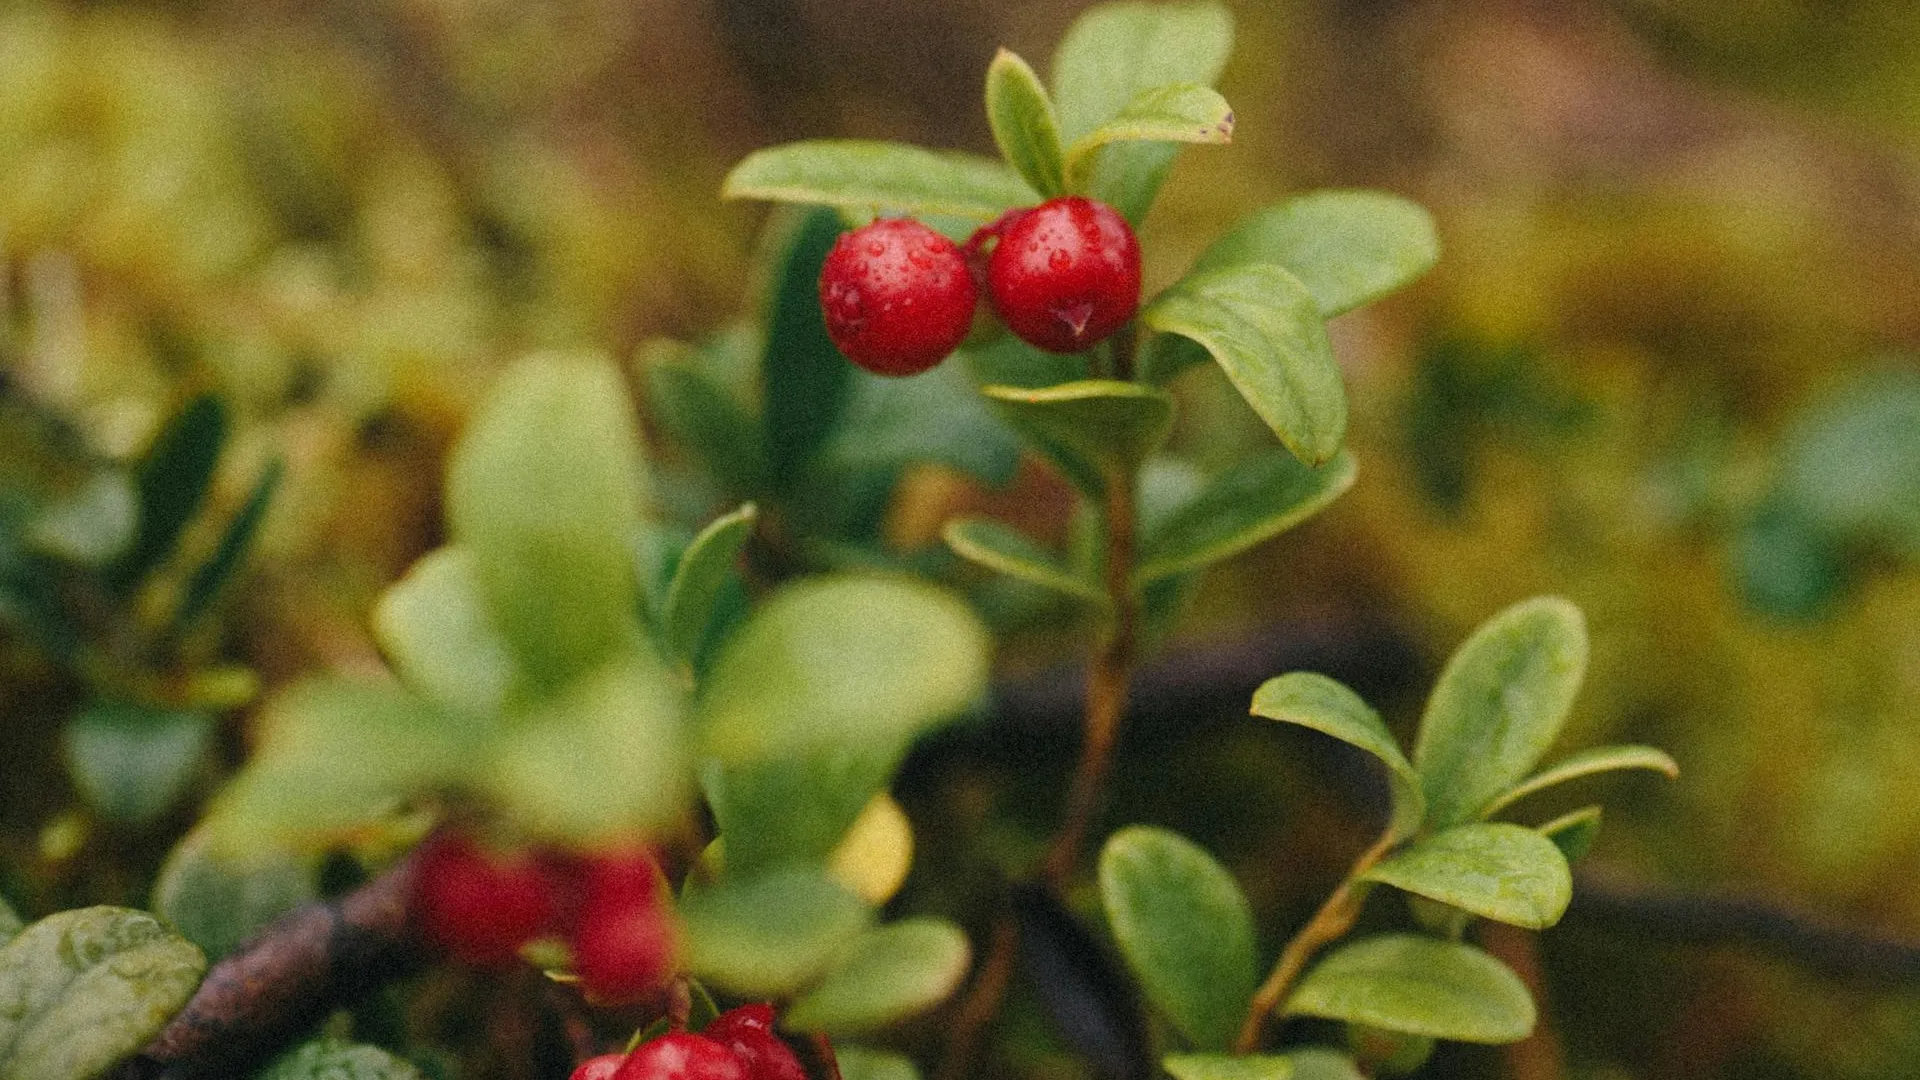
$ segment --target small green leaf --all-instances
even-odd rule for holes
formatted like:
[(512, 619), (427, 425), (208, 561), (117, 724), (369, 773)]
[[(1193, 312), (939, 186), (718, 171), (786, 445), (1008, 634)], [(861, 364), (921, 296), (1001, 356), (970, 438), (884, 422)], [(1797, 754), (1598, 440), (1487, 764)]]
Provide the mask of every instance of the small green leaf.
[(1350, 1055), (1326, 1047), (1307, 1047), (1289, 1051), (1284, 1055), (1294, 1066), (1293, 1080), (1367, 1080)]
[(862, 1047), (841, 1045), (834, 1048), (842, 1080), (921, 1080), (921, 1074), (910, 1059), (899, 1054)]
[(949, 547), (961, 556), (977, 564), (1038, 586), (1058, 592), (1080, 601), (1103, 607), (1110, 601), (1095, 583), (1076, 576), (1054, 557), (1025, 535), (999, 522), (983, 518), (963, 518), (947, 522), (942, 535)]
[(928, 918), (915, 918), (872, 929), (853, 941), (817, 985), (796, 999), (783, 1015), (783, 1023), (794, 1030), (815, 1031), (839, 1037), (866, 1033), (922, 1012), (945, 1000), (960, 984), (967, 972), (970, 952), (965, 934), (949, 922)]
[(201, 770), (214, 733), (213, 718), (203, 713), (153, 709), (127, 704), (94, 705), (71, 718), (65, 726), (63, 743), (67, 765), (76, 785), (89, 804), (109, 819), (134, 824), (148, 822), (178, 803)]
[(452, 544), (426, 554), (378, 598), (372, 617), (374, 637), (404, 683), (438, 705), (480, 716), (497, 716), (520, 677), (511, 647), (497, 628), (481, 591), (478, 566), (471, 550)]
[(1251, 707), (1253, 715), (1304, 726), (1331, 736), (1375, 756), (1387, 766), (1393, 801), (1392, 833), (1397, 837), (1409, 836), (1420, 827), (1427, 813), (1421, 780), (1376, 712), (1347, 687), (1318, 673), (1298, 672), (1271, 678), (1255, 691)]
[(1220, 1054), (1175, 1054), (1164, 1057), (1161, 1064), (1175, 1080), (1292, 1080), (1295, 1075), (1294, 1063), (1285, 1055), (1255, 1054), (1235, 1056)]
[(1413, 759), (1426, 791), (1430, 823), (1437, 829), (1472, 820), (1533, 768), (1558, 735), (1582, 680), (1587, 658), (1587, 636), (1580, 611), (1565, 599), (1541, 596), (1509, 607), (1479, 627), (1448, 661), (1425, 708)]
[(453, 452), (446, 491), (453, 540), (472, 552), (479, 582), (495, 624), (511, 644), (525, 672), (537, 686), (550, 690), (600, 665), (632, 633), (638, 608), (631, 549), (645, 479), (638, 435), (625, 390), (611, 365), (593, 357), (544, 354), (517, 362), (500, 375)]
[(759, 421), (707, 375), (688, 364), (668, 359), (655, 359), (646, 366), (649, 410), (673, 442), (693, 452), (710, 470), (726, 491), (737, 496), (761, 493), (768, 482), (767, 454)]
[(1296, 988), (1282, 1009), (1284, 1015), (1313, 1016), (1436, 1038), (1491, 1044), (1515, 1042), (1530, 1034), (1536, 1019), (1535, 1006), (1524, 984), (1500, 961), (1473, 946), (1414, 935), (1383, 935), (1346, 944), (1315, 966)]
[(1596, 839), (1602, 820), (1602, 807), (1589, 806), (1561, 816), (1539, 826), (1537, 831), (1554, 843), (1569, 863), (1579, 860), (1589, 851)]
[(879, 212), (946, 215), (989, 221), (1011, 207), (1040, 202), (1035, 192), (1013, 171), (999, 161), (958, 153), (938, 152), (899, 143), (853, 140), (811, 140), (754, 151), (731, 171), (723, 185), (722, 198), (767, 200)]
[(791, 863), (823, 865), (874, 795), (885, 788), (905, 751), (903, 745), (862, 740), (839, 746), (727, 766), (712, 762), (703, 771), (703, 785), (724, 842), (728, 873), (748, 876)]
[(899, 741), (960, 713), (986, 689), (989, 639), (973, 613), (953, 594), (917, 581), (873, 576), (841, 575), (807, 579), (780, 590), (729, 640), (711, 670), (702, 703), (703, 732), (708, 752), (733, 763), (804, 752), (813, 748)]
[(1670, 779), (1678, 779), (1679, 767), (1669, 755), (1654, 747), (1638, 745), (1600, 746), (1574, 754), (1525, 779), (1496, 798), (1481, 811), (1480, 818), (1489, 818), (1521, 799), (1548, 788), (1583, 777), (1610, 771), (1635, 769), (1658, 772)]
[(284, 461), (275, 458), (262, 472), (245, 502), (232, 519), (213, 553), (195, 571), (188, 582), (174, 620), (176, 628), (185, 628), (207, 610), (239, 568), (261, 525), (284, 474)]
[(144, 1046), (187, 1001), (205, 972), (206, 960), (197, 948), (145, 913), (115, 907), (94, 907), (57, 913), (26, 928), (0, 951), (0, 1080), (93, 1080)]
[(1223, 1050), (1234, 1041), (1258, 980), (1253, 924), (1247, 900), (1230, 874), (1210, 854), (1179, 835), (1163, 829), (1135, 826), (1114, 833), (1103, 849), (1098, 866), (1101, 895), (1115, 939), (1148, 998), (1194, 1045), (1202, 1049)]
[(1253, 455), (1232, 467), (1145, 537), (1141, 563), (1133, 575), (1136, 589), (1160, 579), (1213, 564), (1245, 551), (1310, 518), (1353, 485), (1357, 469), (1351, 456), (1341, 452), (1323, 466), (1309, 467), (1289, 453), (1276, 451)]
[(1142, 323), (1155, 330), (1185, 336), (1206, 347), (1247, 402), (1294, 454), (1312, 465), (1326, 462), (1339, 450), (1348, 416), (1345, 394), (1324, 325), (1311, 293), (1284, 268), (1268, 264), (1244, 264), (1187, 275), (1153, 300), (1141, 313)]
[(676, 658), (691, 664), (712, 624), (724, 584), (736, 574), (735, 565), (752, 533), (758, 514), (756, 505), (748, 503), (708, 524), (691, 542), (680, 559), (663, 603), (663, 615), (668, 646)]
[(983, 399), (960, 364), (946, 363), (911, 378), (880, 377), (855, 370), (843, 419), (821, 455), (838, 468), (894, 468), (913, 463), (942, 463), (1001, 487), (1011, 480), (1017, 467), (1021, 448), (1017, 437)]
[(282, 1056), (253, 1076), (252, 1080), (421, 1080), (421, 1073), (410, 1063), (374, 1046), (348, 1043), (325, 1036), (302, 1044)]
[(161, 867), (153, 888), (153, 911), (201, 949), (211, 963), (222, 959), (264, 926), (302, 904), (318, 898), (320, 856), (270, 850), (244, 860), (224, 858), (214, 849), (212, 833), (206, 827), (195, 827), (174, 848)]
[(1231, 107), (1215, 90), (1193, 83), (1177, 83), (1147, 88), (1139, 92), (1117, 115), (1080, 137), (1067, 152), (1066, 165), (1069, 189), (1084, 190), (1091, 182), (1091, 174), (1101, 149), (1115, 142), (1159, 142), (1219, 144), (1230, 142), (1235, 118)]
[(866, 926), (870, 913), (855, 896), (817, 870), (783, 871), (747, 880), (730, 881), (691, 893), (679, 904), (688, 971), (720, 987), (748, 997), (784, 996), (813, 981)]
[(986, 109), (993, 136), (1003, 156), (1039, 195), (1050, 198), (1065, 191), (1060, 135), (1051, 102), (1037, 75), (1023, 59), (1002, 47), (991, 62), (986, 77)]
[(1084, 380), (1040, 389), (988, 386), (983, 391), (1009, 423), (1060, 468), (1067, 478), (1091, 496), (1098, 496), (1117, 478), (1131, 478), (1160, 446), (1170, 432), (1174, 406), (1171, 397), (1163, 391), (1134, 383), (1105, 380)]
[(769, 268), (764, 318), (767, 330), (761, 361), (764, 442), (770, 479), (776, 492), (790, 492), (807, 471), (820, 447), (842, 426), (854, 370), (834, 346), (826, 330), (819, 297), (819, 272), (844, 227), (838, 215), (827, 209), (813, 208), (793, 214), (781, 241), (773, 245), (773, 259)]
[(1431, 216), (1417, 204), (1382, 192), (1333, 190), (1309, 193), (1257, 213), (1210, 246), (1194, 264), (1191, 273), (1251, 263), (1277, 264), (1292, 273), (1314, 298), (1321, 316), (1330, 317), (1361, 306), (1401, 287), (1425, 273), (1438, 259), (1439, 245)]
[(1552, 842), (1531, 828), (1501, 823), (1471, 823), (1422, 837), (1370, 869), (1362, 879), (1380, 882), (1490, 919), (1530, 929), (1541, 929), (1557, 924), (1572, 897), (1572, 881), (1566, 860)]
[(188, 402), (158, 434), (133, 474), (139, 510), (137, 528), (132, 542), (108, 577), (123, 592), (131, 589), (172, 553), (180, 536), (202, 504), (211, 485), (216, 465), (227, 436), (228, 419), (224, 406), (213, 395), (202, 395)]

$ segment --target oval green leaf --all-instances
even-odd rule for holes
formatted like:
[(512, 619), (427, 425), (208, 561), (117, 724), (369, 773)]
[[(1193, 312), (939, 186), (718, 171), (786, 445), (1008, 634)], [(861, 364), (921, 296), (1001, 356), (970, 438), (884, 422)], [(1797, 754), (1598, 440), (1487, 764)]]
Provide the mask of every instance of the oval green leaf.
[(1425, 708), (1413, 760), (1427, 794), (1429, 821), (1437, 829), (1472, 820), (1533, 768), (1558, 735), (1584, 675), (1588, 642), (1583, 618), (1576, 607), (1560, 597), (1538, 597), (1509, 607), (1479, 627), (1448, 661)]
[(1100, 496), (1116, 478), (1131, 478), (1165, 440), (1172, 426), (1174, 404), (1167, 392), (1135, 383), (1106, 380), (1084, 380), (1038, 389), (988, 385), (983, 391), (1009, 423), (1061, 469), (1070, 481), (1091, 496)]
[(214, 849), (211, 832), (203, 825), (188, 832), (163, 862), (152, 890), (153, 911), (201, 949), (211, 963), (221, 960), (264, 926), (302, 904), (319, 898), (319, 854), (264, 851), (248, 859), (226, 858)]
[(725, 861), (729, 874), (753, 875), (787, 864), (824, 864), (876, 792), (883, 791), (903, 755), (904, 745), (867, 741), (727, 766), (711, 761), (703, 771), (702, 782), (724, 843)]
[(835, 1052), (842, 1080), (921, 1080), (921, 1074), (910, 1059), (900, 1054), (857, 1046), (836, 1046)]
[(836, 961), (819, 984), (798, 997), (784, 1013), (783, 1024), (795, 1030), (820, 1032), (836, 1037), (866, 1033), (920, 1013), (944, 1000), (959, 986), (968, 969), (970, 950), (964, 933), (944, 920), (918, 917), (870, 930), (858, 937)]
[(1210, 246), (1194, 264), (1193, 272), (1251, 263), (1270, 263), (1286, 268), (1308, 289), (1323, 317), (1332, 317), (1390, 293), (1424, 274), (1439, 258), (1439, 246), (1434, 223), (1425, 209), (1410, 201), (1378, 191), (1332, 190), (1309, 193), (1255, 214)]
[(1212, 482), (1202, 494), (1182, 506), (1145, 537), (1141, 564), (1133, 574), (1136, 590), (1158, 580), (1229, 559), (1310, 518), (1353, 485), (1357, 469), (1351, 456), (1341, 453), (1321, 467), (1309, 467), (1290, 454), (1276, 451), (1254, 455), (1240, 462)]
[(1563, 815), (1539, 826), (1537, 831), (1554, 843), (1569, 863), (1577, 861), (1589, 851), (1596, 839), (1602, 820), (1602, 807), (1590, 806)]
[(687, 969), (717, 986), (748, 997), (785, 996), (814, 981), (868, 923), (869, 911), (854, 895), (816, 869), (795, 869), (742, 880), (729, 880), (686, 896), (679, 905)]
[(276, 457), (263, 469), (245, 501), (229, 523), (215, 549), (190, 577), (174, 617), (175, 628), (185, 629), (210, 607), (240, 567), (261, 526), (285, 472), (284, 462)]
[(64, 756), (76, 786), (89, 805), (111, 820), (137, 824), (152, 820), (180, 801), (201, 771), (214, 736), (214, 719), (205, 713), (155, 709), (129, 704), (94, 705), (70, 718), (63, 731)]
[(727, 581), (734, 576), (736, 563), (752, 533), (759, 513), (754, 503), (747, 503), (732, 512), (717, 518), (696, 535), (681, 557), (664, 600), (663, 621), (668, 646), (675, 658), (691, 664), (713, 622), (717, 604)]
[(1117, 115), (1080, 137), (1066, 153), (1067, 185), (1073, 190), (1084, 190), (1088, 185), (1101, 148), (1116, 142), (1157, 142), (1221, 144), (1231, 141), (1234, 119), (1232, 108), (1215, 90), (1195, 83), (1176, 83), (1143, 89)]
[(1163, 1068), (1176, 1080), (1293, 1080), (1294, 1064), (1287, 1056), (1260, 1054), (1235, 1056), (1220, 1054), (1173, 1054), (1162, 1059)]
[(114, 907), (94, 907), (58, 913), (31, 925), (0, 950), (0, 1043), (0, 1080), (92, 1080), (145, 1045), (188, 1000), (205, 972), (206, 962), (199, 949), (146, 913)]
[(950, 215), (988, 221), (1007, 209), (1040, 201), (1035, 191), (1003, 163), (972, 155), (933, 151), (900, 143), (854, 140), (815, 140), (791, 143), (754, 152), (734, 168), (723, 183), (722, 198), (764, 200), (846, 208), (865, 211)]
[(1396, 837), (1407, 837), (1419, 828), (1425, 817), (1425, 801), (1419, 777), (1378, 714), (1350, 689), (1325, 675), (1308, 672), (1295, 672), (1269, 679), (1256, 690), (1250, 710), (1253, 715), (1307, 727), (1331, 736), (1375, 756), (1387, 766), (1393, 801), (1391, 830)]
[(1096, 584), (1075, 575), (1058, 560), (1025, 535), (999, 522), (983, 518), (962, 518), (951, 521), (944, 527), (942, 535), (948, 546), (960, 556), (987, 568), (1096, 606), (1106, 606), (1109, 600)]
[(688, 362), (655, 354), (645, 366), (649, 412), (677, 445), (695, 453), (729, 494), (739, 495), (759, 494), (768, 482), (768, 461), (759, 421), (737, 402), (717, 381)]
[(770, 481), (777, 491), (787, 493), (807, 474), (820, 447), (843, 425), (854, 368), (843, 358), (827, 333), (819, 297), (819, 278), (825, 259), (846, 227), (839, 214), (821, 206), (774, 216), (778, 241), (771, 243), (764, 310), (766, 332), (761, 355), (762, 417)]
[(1347, 404), (1340, 376), (1317, 304), (1304, 285), (1283, 268), (1269, 264), (1244, 264), (1187, 275), (1156, 298), (1141, 312), (1142, 323), (1155, 330), (1183, 336), (1198, 342), (1215, 358), (1242, 396), (1289, 450), (1309, 464), (1325, 463), (1339, 450), (1346, 424)]
[(211, 394), (193, 398), (168, 420), (134, 470), (133, 478), (138, 510), (134, 538), (107, 576), (114, 586), (124, 592), (135, 586), (173, 552), (180, 537), (205, 500), (228, 433), (228, 414), (222, 403)]
[(329, 1037), (322, 1037), (296, 1047), (253, 1076), (251, 1080), (421, 1080), (421, 1073), (410, 1063), (375, 1046), (348, 1043)]
[(1114, 937), (1149, 1001), (1200, 1050), (1224, 1050), (1233, 1043), (1258, 981), (1254, 931), (1249, 904), (1232, 876), (1207, 852), (1175, 833), (1162, 829), (1137, 826), (1123, 829), (1108, 840), (1098, 861), (1101, 896)]
[(415, 563), (402, 578), (383, 593), (373, 608), (373, 635), (402, 681), (426, 698), (450, 709), (485, 717), (498, 715), (519, 676), (512, 648), (499, 631), (482, 595), (477, 562), (470, 550), (450, 544), (427, 554)]
[(945, 363), (911, 378), (882, 377), (855, 371), (843, 418), (821, 454), (833, 468), (896, 469), (912, 463), (935, 463), (951, 466), (997, 487), (1010, 482), (1017, 467), (1021, 448), (1018, 438), (981, 396), (961, 363)]
[(1049, 198), (1065, 191), (1061, 140), (1051, 100), (1033, 69), (1019, 56), (1003, 48), (998, 51), (986, 72), (986, 112), (995, 141), (1005, 159), (1038, 194)]
[(1332, 953), (1307, 974), (1284, 1005), (1282, 1014), (1320, 1017), (1428, 1037), (1489, 1044), (1511, 1043), (1526, 1037), (1534, 1026), (1537, 1011), (1525, 986), (1513, 972), (1495, 958), (1470, 945), (1413, 935), (1384, 935), (1353, 942)]
[(1574, 754), (1529, 777), (1497, 797), (1481, 811), (1481, 818), (1488, 818), (1525, 797), (1554, 786), (1583, 777), (1611, 771), (1628, 770), (1656, 771), (1669, 779), (1677, 779), (1680, 769), (1671, 756), (1654, 747), (1639, 745), (1620, 745), (1594, 748)]
[(1557, 924), (1572, 896), (1572, 880), (1566, 859), (1552, 841), (1532, 829), (1504, 823), (1470, 823), (1420, 838), (1367, 871), (1362, 879), (1384, 883), (1479, 916), (1530, 929), (1541, 929)]

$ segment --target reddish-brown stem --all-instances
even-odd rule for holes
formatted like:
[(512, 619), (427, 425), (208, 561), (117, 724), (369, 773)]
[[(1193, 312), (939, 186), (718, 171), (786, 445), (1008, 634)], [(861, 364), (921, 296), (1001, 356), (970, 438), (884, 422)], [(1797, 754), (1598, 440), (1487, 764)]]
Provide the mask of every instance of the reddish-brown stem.
[(988, 951), (979, 967), (973, 983), (955, 1015), (942, 1059), (934, 1074), (934, 1080), (965, 1080), (969, 1077), (980, 1037), (998, 1010), (1013, 972), (1018, 943), (1018, 930), (1011, 911), (1007, 909), (995, 919)]

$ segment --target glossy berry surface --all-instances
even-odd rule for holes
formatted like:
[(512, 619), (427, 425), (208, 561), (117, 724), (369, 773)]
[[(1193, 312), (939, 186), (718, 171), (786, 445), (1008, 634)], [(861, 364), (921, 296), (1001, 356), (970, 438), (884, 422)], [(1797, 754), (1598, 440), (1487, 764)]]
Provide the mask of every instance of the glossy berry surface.
[(635, 1049), (614, 1076), (614, 1080), (751, 1080), (746, 1067), (732, 1052), (720, 1043), (700, 1035), (685, 1033), (666, 1034)]
[(570, 1074), (569, 1080), (612, 1080), (626, 1061), (628, 1055), (622, 1053), (598, 1055), (583, 1062)]
[(461, 961), (490, 967), (513, 961), (522, 945), (554, 927), (561, 903), (558, 884), (543, 864), (531, 854), (491, 852), (463, 834), (447, 834), (431, 839), (421, 858), (414, 905), (424, 934)]
[(606, 1002), (634, 1001), (662, 986), (673, 972), (675, 937), (663, 879), (651, 856), (643, 851), (597, 856), (587, 862), (584, 872), (584, 897), (572, 938), (573, 961), (583, 989), (593, 998)]
[(877, 374), (902, 377), (929, 369), (951, 353), (967, 335), (979, 295), (960, 248), (942, 235), (912, 219), (883, 219), (842, 235), (826, 257), (819, 280), (822, 311), (829, 336), (842, 353), (854, 363)]
[(773, 1032), (774, 1012), (769, 1004), (748, 1004), (723, 1013), (702, 1032), (705, 1036), (726, 1045), (747, 1067), (749, 1080), (808, 1080), (807, 1074), (792, 1050)]
[(1141, 252), (1132, 228), (1111, 206), (1081, 197), (1058, 197), (1001, 224), (997, 244), (987, 260), (988, 289), (995, 312), (1013, 333), (1036, 347), (1056, 353), (1079, 352), (1099, 342), (1129, 321), (1138, 307), (1141, 285)]

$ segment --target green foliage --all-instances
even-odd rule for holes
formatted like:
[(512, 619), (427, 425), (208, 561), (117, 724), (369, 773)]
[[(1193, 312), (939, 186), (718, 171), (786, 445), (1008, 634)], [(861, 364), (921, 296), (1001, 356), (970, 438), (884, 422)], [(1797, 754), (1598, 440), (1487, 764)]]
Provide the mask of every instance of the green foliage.
[(1077, 191), (1091, 189), (1102, 150), (1114, 143), (1147, 142), (1218, 144), (1230, 142), (1233, 128), (1233, 109), (1218, 93), (1205, 86), (1192, 83), (1174, 83), (1141, 89), (1114, 117), (1076, 139), (1065, 155), (1069, 189)]
[(1037, 201), (1034, 191), (1006, 166), (990, 160), (958, 153), (929, 151), (901, 144), (852, 140), (813, 140), (755, 151), (734, 168), (723, 185), (721, 196), (848, 208), (854, 210), (954, 216), (988, 220), (1011, 207)]
[(662, 617), (663, 630), (669, 652), (683, 663), (691, 664), (700, 654), (701, 647), (715, 623), (724, 587), (736, 580), (734, 567), (752, 532), (758, 513), (756, 505), (748, 503), (708, 524), (685, 549), (664, 598)]
[(817, 451), (840, 421), (850, 388), (851, 370), (827, 335), (818, 295), (820, 269), (843, 227), (837, 214), (816, 208), (790, 219), (774, 250), (764, 304), (765, 337), (760, 368), (765, 385), (762, 419), (769, 477), (777, 491), (790, 492), (806, 474)]
[(1523, 798), (1553, 786), (1583, 777), (1617, 770), (1641, 770), (1657, 772), (1672, 780), (1679, 776), (1678, 764), (1663, 751), (1647, 746), (1626, 745), (1597, 747), (1574, 754), (1511, 787), (1481, 811), (1481, 817), (1490, 817)]
[(935, 463), (950, 466), (996, 486), (1007, 484), (1018, 465), (1019, 440), (982, 397), (959, 364), (944, 364), (910, 378), (886, 378), (854, 370), (849, 397), (835, 433), (820, 453), (825, 462), (841, 469), (894, 468), (910, 463)]
[(941, 920), (918, 918), (871, 929), (852, 941), (827, 971), (819, 983), (795, 999), (784, 1015), (784, 1023), (797, 1030), (822, 1032), (835, 1037), (856, 1035), (888, 1025), (937, 1005), (956, 990), (966, 975), (970, 952), (965, 935), (954, 925)]
[(1233, 466), (1145, 533), (1140, 564), (1134, 573), (1135, 588), (1231, 558), (1312, 517), (1352, 486), (1357, 472), (1353, 459), (1342, 452), (1321, 467), (1307, 467), (1289, 453), (1274, 452), (1249, 456)]
[(1069, 480), (1091, 497), (1100, 497), (1110, 484), (1128, 482), (1163, 442), (1171, 428), (1174, 408), (1171, 397), (1163, 391), (1133, 383), (1105, 380), (1081, 380), (1042, 389), (989, 386), (983, 391), (1011, 426), (1051, 460)]
[(977, 564), (1101, 609), (1109, 607), (1111, 602), (1097, 582), (1078, 575), (1024, 534), (989, 518), (953, 518), (943, 529), (943, 539), (955, 553)]
[(715, 985), (749, 997), (788, 995), (815, 981), (869, 923), (869, 912), (859, 899), (817, 869), (791, 869), (695, 889), (683, 898), (679, 910), (685, 945), (686, 970)]
[(842, 1080), (919, 1080), (921, 1075), (910, 1059), (898, 1054), (858, 1046), (840, 1045), (835, 1049)]
[(410, 1063), (374, 1046), (350, 1044), (326, 1036), (300, 1044), (254, 1075), (253, 1080), (421, 1080), (421, 1073)]
[(1502, 823), (1470, 823), (1421, 837), (1364, 873), (1363, 879), (1383, 883), (1484, 917), (1531, 929), (1540, 929), (1557, 924), (1572, 896), (1572, 881), (1566, 858), (1550, 839), (1532, 829)]
[(1349, 689), (1328, 677), (1313, 673), (1299, 672), (1271, 678), (1255, 691), (1250, 711), (1256, 716), (1300, 725), (1322, 732), (1375, 756), (1387, 767), (1393, 795), (1391, 834), (1399, 839), (1418, 831), (1426, 817), (1426, 801), (1420, 778), (1376, 712)]
[(450, 710), (486, 717), (500, 712), (523, 679), (511, 646), (496, 627), (480, 585), (477, 562), (469, 549), (452, 544), (425, 555), (380, 596), (372, 617), (376, 640), (402, 680), (425, 698)]
[(1588, 852), (1596, 838), (1602, 819), (1602, 809), (1597, 806), (1589, 806), (1561, 816), (1539, 826), (1539, 832), (1553, 842), (1560, 850), (1569, 863), (1575, 862)]
[(186, 628), (211, 606), (224, 586), (236, 573), (260, 528), (284, 475), (284, 463), (276, 459), (263, 470), (242, 506), (230, 522), (213, 553), (196, 569), (188, 581), (174, 620), (177, 627)]
[(645, 363), (648, 408), (674, 443), (695, 453), (730, 493), (753, 494), (766, 490), (770, 484), (768, 450), (758, 418), (749, 414), (716, 380), (689, 362), (670, 356), (654, 355)]
[(203, 826), (191, 830), (168, 855), (155, 881), (151, 903), (155, 913), (202, 950), (209, 963), (216, 963), (277, 917), (319, 897), (320, 859), (315, 855), (286, 852), (260, 852), (247, 859), (223, 858), (214, 848), (212, 832)]
[(995, 56), (986, 74), (986, 112), (997, 145), (1005, 159), (1039, 195), (1049, 198), (1066, 192), (1064, 154), (1053, 106), (1043, 84), (1025, 60), (1003, 48)]
[(1284, 1014), (1319, 1017), (1429, 1037), (1481, 1043), (1508, 1043), (1527, 1037), (1535, 1024), (1535, 1007), (1522, 981), (1500, 962), (1472, 945), (1411, 935), (1384, 935), (1360, 940), (1339, 948), (1317, 964), (1299, 984), (1283, 1006)]
[(92, 1080), (146, 1044), (185, 1002), (198, 985), (207, 963), (197, 947), (165, 928), (150, 915), (121, 908), (95, 907), (58, 913), (33, 924), (0, 949), (0, 999), (8, 1003), (0, 1013), (0, 1080)]
[(111, 571), (110, 578), (122, 591), (129, 591), (173, 552), (181, 534), (201, 506), (210, 487), (216, 464), (227, 438), (228, 420), (226, 411), (218, 399), (205, 394), (188, 402), (156, 437), (133, 474), (138, 507), (138, 526), (131, 544)]
[(1194, 264), (1192, 273), (1252, 263), (1278, 265), (1294, 276), (1314, 298), (1321, 316), (1330, 318), (1363, 305), (1399, 289), (1424, 274), (1439, 258), (1439, 244), (1431, 216), (1416, 204), (1385, 193), (1355, 190), (1311, 192), (1257, 213), (1210, 245)]
[(1231, 1044), (1254, 992), (1257, 978), (1253, 920), (1247, 901), (1230, 874), (1205, 851), (1176, 834), (1162, 829), (1132, 826), (1113, 834), (1103, 850), (1098, 864), (1101, 895), (1115, 939), (1148, 998), (1195, 1047), (1222, 1051)]
[(96, 704), (68, 719), (63, 734), (68, 769), (78, 789), (89, 804), (109, 819), (131, 824), (147, 823), (174, 806), (184, 795), (203, 768), (214, 734), (213, 717), (198, 711), (159, 710), (130, 704)]
[(1291, 1080), (1295, 1075), (1294, 1063), (1287, 1056), (1262, 1054), (1235, 1056), (1204, 1054), (1176, 1054), (1163, 1058), (1162, 1065), (1175, 1080)]
[(729, 874), (750, 876), (789, 863), (822, 865), (872, 798), (887, 785), (903, 754), (902, 744), (850, 738), (841, 745), (729, 765), (710, 761), (703, 771), (702, 785), (724, 841), (725, 863)]

